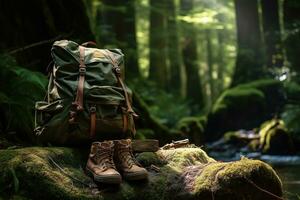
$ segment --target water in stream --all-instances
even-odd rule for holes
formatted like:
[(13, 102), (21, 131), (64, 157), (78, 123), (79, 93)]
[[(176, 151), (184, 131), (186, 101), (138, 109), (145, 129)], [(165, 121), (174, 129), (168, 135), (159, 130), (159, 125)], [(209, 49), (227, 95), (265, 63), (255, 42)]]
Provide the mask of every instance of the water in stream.
[(300, 166), (275, 166), (274, 168), (280, 177), (283, 183), (284, 192), (284, 196), (286, 200), (300, 200)]

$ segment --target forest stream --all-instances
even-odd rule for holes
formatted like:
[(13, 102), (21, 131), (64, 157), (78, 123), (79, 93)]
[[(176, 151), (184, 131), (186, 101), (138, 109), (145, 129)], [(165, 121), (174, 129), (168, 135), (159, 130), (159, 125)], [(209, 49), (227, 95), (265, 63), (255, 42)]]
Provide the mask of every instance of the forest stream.
[(300, 197), (300, 175), (299, 166), (276, 166), (278, 167), (274, 167), (276, 172), (277, 172), (281, 179), (283, 183), (284, 195), (286, 199), (291, 200), (298, 200)]

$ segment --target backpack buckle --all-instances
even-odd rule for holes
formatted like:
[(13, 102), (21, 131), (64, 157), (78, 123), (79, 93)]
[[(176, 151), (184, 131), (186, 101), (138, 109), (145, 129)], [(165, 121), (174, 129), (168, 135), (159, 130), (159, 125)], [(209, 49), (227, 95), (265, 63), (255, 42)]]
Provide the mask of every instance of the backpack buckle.
[(86, 72), (86, 68), (84, 67), (80, 67), (79, 70), (80, 75), (84, 75)]
[(96, 107), (95, 106), (91, 106), (89, 109), (90, 113), (95, 113), (96, 111)]
[(113, 68), (115, 69), (114, 70), (117, 75), (120, 75), (121, 73), (121, 69), (117, 66)]

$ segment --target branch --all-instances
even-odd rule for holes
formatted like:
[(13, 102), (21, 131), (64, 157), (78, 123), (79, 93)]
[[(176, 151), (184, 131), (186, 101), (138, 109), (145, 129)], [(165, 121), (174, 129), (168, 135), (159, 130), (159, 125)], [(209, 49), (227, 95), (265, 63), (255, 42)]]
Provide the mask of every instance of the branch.
[(8, 54), (15, 54), (19, 52), (21, 52), (28, 49), (38, 46), (54, 42), (55, 41), (63, 38), (66, 37), (70, 36), (73, 33), (71, 32), (65, 35), (60, 35), (56, 37), (51, 39), (45, 40), (30, 44), (26, 46), (24, 46), (20, 48), (9, 51)]

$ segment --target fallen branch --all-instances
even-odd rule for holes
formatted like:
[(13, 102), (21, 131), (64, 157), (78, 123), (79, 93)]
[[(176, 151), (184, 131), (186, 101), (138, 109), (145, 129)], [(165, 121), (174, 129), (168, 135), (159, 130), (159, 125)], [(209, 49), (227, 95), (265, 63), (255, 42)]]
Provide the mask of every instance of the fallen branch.
[(15, 54), (19, 52), (21, 52), (28, 49), (38, 46), (54, 42), (54, 41), (70, 36), (72, 33), (73, 32), (69, 33), (65, 35), (60, 35), (54, 38), (46, 40), (41, 41), (27, 45), (20, 48), (9, 51), (8, 54)]

